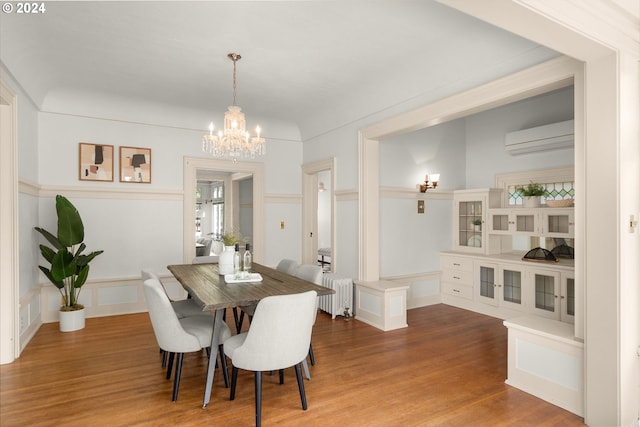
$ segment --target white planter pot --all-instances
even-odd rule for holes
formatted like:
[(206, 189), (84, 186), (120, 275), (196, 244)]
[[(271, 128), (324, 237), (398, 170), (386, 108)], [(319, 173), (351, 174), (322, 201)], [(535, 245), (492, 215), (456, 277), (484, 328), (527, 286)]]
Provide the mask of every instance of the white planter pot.
[(68, 332), (80, 330), (85, 327), (85, 310), (84, 308), (80, 310), (70, 311), (59, 311), (60, 327), (60, 332)]
[(523, 197), (523, 207), (528, 208), (539, 208), (541, 205), (541, 197), (539, 196), (531, 196), (527, 197)]
[(224, 251), (220, 254), (218, 262), (219, 268), (219, 274), (221, 275), (234, 274), (234, 262), (235, 246), (225, 246)]

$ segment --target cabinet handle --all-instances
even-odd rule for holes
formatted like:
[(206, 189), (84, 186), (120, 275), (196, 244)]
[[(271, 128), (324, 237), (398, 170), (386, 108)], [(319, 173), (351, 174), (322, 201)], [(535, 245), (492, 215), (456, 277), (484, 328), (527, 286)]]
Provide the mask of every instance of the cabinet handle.
[(456, 289), (453, 289), (454, 292), (460, 293), (460, 290)]
[(559, 298), (564, 299), (565, 299), (565, 296), (563, 295)]
[(453, 276), (453, 280), (454, 279), (460, 280), (460, 277), (456, 276)]
[(453, 263), (454, 266), (460, 266), (460, 264), (458, 263)]

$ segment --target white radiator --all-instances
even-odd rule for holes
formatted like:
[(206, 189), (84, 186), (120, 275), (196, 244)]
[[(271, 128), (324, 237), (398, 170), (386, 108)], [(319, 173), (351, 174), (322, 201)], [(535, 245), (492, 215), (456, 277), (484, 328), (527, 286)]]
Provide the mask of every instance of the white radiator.
[(351, 278), (344, 278), (332, 273), (324, 273), (322, 281), (322, 286), (335, 290), (336, 294), (321, 296), (319, 298), (319, 308), (328, 313), (335, 319), (336, 315), (343, 315), (346, 309), (351, 316), (353, 313), (353, 282)]

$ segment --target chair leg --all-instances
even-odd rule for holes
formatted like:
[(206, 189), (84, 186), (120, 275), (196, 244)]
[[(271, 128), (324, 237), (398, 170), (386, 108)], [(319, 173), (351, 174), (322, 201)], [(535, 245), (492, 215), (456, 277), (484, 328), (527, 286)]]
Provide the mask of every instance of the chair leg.
[(308, 354), (309, 354), (311, 366), (315, 366), (315, 360), (313, 352), (312, 344), (310, 342), (309, 350)]
[(242, 327), (245, 313), (241, 309), (239, 317), (237, 307), (233, 307), (234, 323), (235, 321), (236, 330), (238, 334), (241, 332)]
[(176, 401), (178, 396), (178, 391), (180, 382), (182, 366), (183, 358), (184, 353), (178, 353), (174, 381), (174, 385), (173, 392), (172, 401)]
[(234, 400), (235, 398), (236, 385), (237, 381), (238, 372), (238, 368), (232, 365), (231, 391), (230, 389), (230, 400)]
[(261, 413), (262, 391), (262, 372), (256, 370), (255, 375), (255, 407), (256, 427), (261, 427)]
[(171, 374), (172, 372), (174, 359), (175, 353), (171, 352), (173, 353), (169, 353), (169, 358), (166, 376), (167, 381), (168, 380), (171, 378)]
[(282, 384), (284, 383), (284, 371), (285, 370), (281, 369), (279, 371), (279, 383)]
[(301, 369), (300, 364), (296, 364), (298, 365), (295, 365), (296, 374), (301, 400), (303, 410), (307, 410), (307, 403), (304, 386)]
[(229, 383), (228, 369), (226, 359), (226, 357), (224, 353), (224, 348), (222, 344), (219, 344), (219, 349), (220, 363), (225, 385), (225, 388), (229, 388), (230, 384)]
[(169, 353), (161, 349), (162, 357), (162, 367), (165, 368), (167, 364), (168, 354)]
[(310, 370), (309, 369), (308, 364), (306, 359), (305, 359), (301, 362), (305, 373), (305, 377), (309, 380), (311, 380)]

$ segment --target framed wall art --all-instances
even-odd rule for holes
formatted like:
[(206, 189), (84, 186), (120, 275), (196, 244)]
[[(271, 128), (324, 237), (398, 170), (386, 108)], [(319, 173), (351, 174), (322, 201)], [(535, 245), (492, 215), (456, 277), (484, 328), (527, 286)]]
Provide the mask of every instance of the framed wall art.
[(151, 183), (151, 148), (128, 147), (122, 146), (119, 148), (120, 162), (120, 182), (139, 183)]
[(82, 142), (79, 145), (79, 180), (84, 181), (113, 181), (114, 163), (114, 145), (95, 144)]

